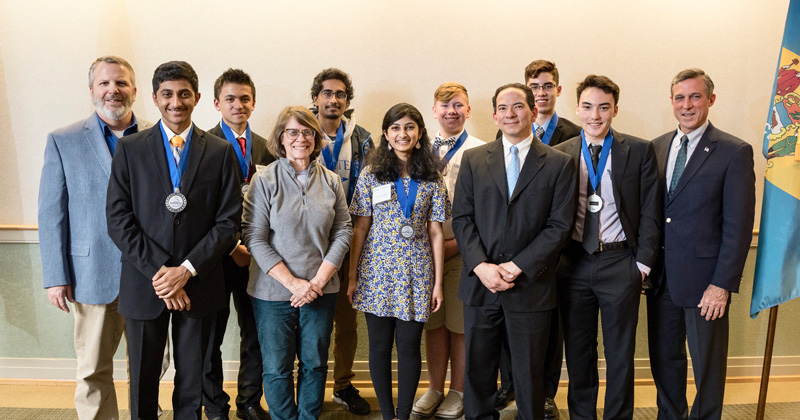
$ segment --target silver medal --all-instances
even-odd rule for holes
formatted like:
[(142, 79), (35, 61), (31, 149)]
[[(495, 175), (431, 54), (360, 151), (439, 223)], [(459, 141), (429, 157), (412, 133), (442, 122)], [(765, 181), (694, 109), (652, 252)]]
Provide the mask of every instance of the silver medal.
[(400, 232), (401, 236), (406, 239), (411, 239), (414, 235), (414, 228), (409, 224), (403, 224), (401, 227)]
[(177, 190), (166, 197), (165, 204), (168, 210), (173, 213), (178, 213), (184, 210), (187, 204), (187, 198)]
[(597, 213), (602, 209), (603, 205), (603, 201), (601, 197), (595, 193), (587, 198), (587, 206), (588, 210), (592, 213)]

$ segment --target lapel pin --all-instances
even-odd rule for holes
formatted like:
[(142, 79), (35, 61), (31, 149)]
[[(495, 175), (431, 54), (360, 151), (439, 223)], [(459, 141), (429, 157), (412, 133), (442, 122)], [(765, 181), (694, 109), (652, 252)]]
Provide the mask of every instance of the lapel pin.
[(705, 152), (709, 152), (709, 148), (707, 147), (705, 147), (704, 150)]

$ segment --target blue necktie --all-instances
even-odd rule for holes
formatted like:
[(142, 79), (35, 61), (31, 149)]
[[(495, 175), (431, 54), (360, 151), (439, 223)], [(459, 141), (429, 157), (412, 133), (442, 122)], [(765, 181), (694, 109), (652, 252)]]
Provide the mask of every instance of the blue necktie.
[(685, 168), (687, 158), (688, 138), (685, 134), (681, 138), (681, 146), (679, 151), (677, 155), (668, 193), (668, 198), (671, 200), (678, 184), (680, 178)]
[(519, 176), (519, 167), (518, 148), (513, 145), (510, 148), (511, 159), (510, 160), (506, 172), (507, 172), (508, 192), (508, 198), (510, 202), (512, 195)]

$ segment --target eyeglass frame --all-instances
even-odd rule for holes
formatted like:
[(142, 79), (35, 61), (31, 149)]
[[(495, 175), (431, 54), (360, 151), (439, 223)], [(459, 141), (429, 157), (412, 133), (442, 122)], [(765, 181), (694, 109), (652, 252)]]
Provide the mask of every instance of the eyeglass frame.
[(347, 100), (348, 96), (346, 92), (342, 91), (337, 91), (335, 92), (329, 89), (326, 89), (321, 91), (319, 95), (326, 99), (330, 99), (335, 96), (337, 100)]
[[(299, 138), (301, 134), (305, 139), (310, 140), (315, 139), (317, 134), (315, 130), (311, 129), (287, 129), (283, 129), (283, 134), (285, 134), (289, 140), (295, 141)], [(291, 134), (292, 131), (296, 131), (296, 134), (294, 135)]]
[(550, 92), (557, 87), (556, 86), (555, 84), (550, 82), (548, 82), (541, 85), (537, 84), (532, 84), (528, 86), (531, 90), (535, 93), (541, 89), (545, 92)]

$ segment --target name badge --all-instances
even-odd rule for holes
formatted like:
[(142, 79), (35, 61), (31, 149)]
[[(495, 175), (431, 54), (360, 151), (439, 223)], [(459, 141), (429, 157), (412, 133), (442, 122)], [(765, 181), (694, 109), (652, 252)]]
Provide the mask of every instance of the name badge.
[(373, 205), (390, 200), (391, 198), (392, 184), (386, 184), (382, 185), (373, 187), (372, 191), (372, 195)]

